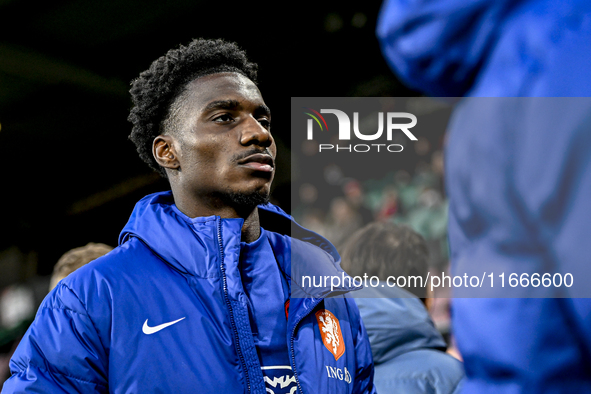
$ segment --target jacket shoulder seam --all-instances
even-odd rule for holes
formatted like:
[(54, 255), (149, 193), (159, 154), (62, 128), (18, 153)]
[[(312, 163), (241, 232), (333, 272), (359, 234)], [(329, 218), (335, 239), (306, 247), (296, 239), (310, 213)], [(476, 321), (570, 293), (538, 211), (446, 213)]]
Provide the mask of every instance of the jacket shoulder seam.
[[(78, 296), (75, 291), (65, 284), (62, 283), (61, 285), (70, 291), (76, 298), (80, 303), (84, 309), (86, 313), (86, 315), (91, 323), (94, 329), (100, 343), (104, 350), (105, 349), (106, 349), (105, 345), (102, 341), (95, 324), (92, 319), (90, 315), (86, 306)], [(72, 312), (79, 314), (81, 314), (77, 312), (72, 310)], [(62, 308), (65, 309), (69, 309), (67, 308)]]
[[(58, 371), (54, 371), (38, 365), (30, 360), (29, 359), (28, 365), (33, 367), (41, 371), (44, 371), (50, 374), (59, 375), (87, 384), (92, 384), (100, 386), (104, 388), (108, 387), (106, 384), (89, 380), (82, 379), (72, 375)], [(17, 372), (13, 374), (13, 375), (25, 372), (27, 370), (23, 368)]]
[(76, 311), (71, 308), (60, 306), (61, 307), (49, 306), (41, 306), (40, 309), (57, 310), (62, 310), (71, 312), (81, 316), (90, 317), (86, 314), (84, 314), (80, 312)]

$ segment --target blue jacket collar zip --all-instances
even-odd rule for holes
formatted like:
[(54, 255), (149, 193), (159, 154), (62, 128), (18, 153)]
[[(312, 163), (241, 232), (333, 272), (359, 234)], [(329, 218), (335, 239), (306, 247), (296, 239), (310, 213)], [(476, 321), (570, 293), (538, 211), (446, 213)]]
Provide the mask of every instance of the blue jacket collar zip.
[[(167, 264), (185, 276), (207, 279), (221, 279), (222, 293), (228, 310), (238, 354), (244, 369), (249, 392), (266, 392), (264, 382), (251, 332), (246, 301), (238, 266), (243, 219), (222, 219), (217, 216), (190, 218), (178, 210), (174, 204), (172, 193), (168, 191), (149, 195), (138, 202), (127, 224), (120, 234), (119, 244), (123, 244), (132, 237), (137, 237)], [(357, 289), (350, 281), (331, 288), (329, 278), (327, 286), (313, 287), (310, 281), (302, 283), (302, 276), (316, 277), (335, 276), (342, 278), (349, 278), (340, 268), (340, 258), (334, 246), (324, 238), (302, 227), (278, 207), (271, 204), (259, 206), (260, 225), (266, 230), (278, 264), (290, 283), (291, 299), (289, 309), (287, 337), (293, 370), (297, 380), (297, 373), (294, 356), (294, 339), (298, 324), (325, 298), (344, 294)], [(193, 239), (186, 234), (194, 234)]]
[[(193, 256), (202, 256), (211, 257), (212, 253), (218, 253), (218, 225), (221, 221), (224, 253), (237, 258), (239, 254), (242, 219), (221, 219), (217, 216), (190, 218), (181, 212), (174, 204), (172, 193), (168, 191), (149, 195), (138, 202), (119, 238), (119, 244), (123, 244), (132, 237), (137, 237), (165, 262), (181, 273), (202, 278), (219, 277), (219, 266), (207, 266), (201, 257), (197, 262)], [(302, 227), (281, 209), (271, 204), (258, 206), (261, 219), (261, 226), (267, 230), (275, 255), (282, 271), (292, 283), (292, 298), (325, 298), (360, 289), (348, 280), (338, 286), (311, 286), (309, 281), (302, 281), (302, 276), (335, 276), (349, 278), (340, 267), (340, 257), (335, 248), (329, 241), (317, 234)], [(194, 238), (190, 238), (186, 234), (193, 234)]]

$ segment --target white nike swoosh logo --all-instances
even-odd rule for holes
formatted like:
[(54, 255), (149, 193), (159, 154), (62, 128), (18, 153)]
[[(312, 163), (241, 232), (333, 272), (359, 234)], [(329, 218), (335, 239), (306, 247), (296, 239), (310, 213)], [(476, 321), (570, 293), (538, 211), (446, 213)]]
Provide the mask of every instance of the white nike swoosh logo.
[(170, 322), (162, 324), (152, 327), (148, 326), (148, 319), (146, 319), (142, 328), (143, 333), (149, 335), (157, 332), (180, 321), (186, 318), (184, 316), (183, 318)]

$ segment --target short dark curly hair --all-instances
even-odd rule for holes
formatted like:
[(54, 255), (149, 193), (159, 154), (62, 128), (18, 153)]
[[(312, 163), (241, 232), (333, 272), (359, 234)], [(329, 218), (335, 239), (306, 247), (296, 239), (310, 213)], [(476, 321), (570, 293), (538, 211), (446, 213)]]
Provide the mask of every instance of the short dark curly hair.
[(172, 107), (183, 92), (188, 83), (199, 77), (221, 72), (238, 72), (256, 83), (258, 65), (248, 61), (245, 52), (234, 43), (225, 41), (221, 39), (195, 39), (186, 46), (181, 45), (178, 49), (173, 49), (152, 63), (149, 69), (141, 73), (139, 77), (133, 81), (130, 91), (132, 98), (133, 106), (127, 119), (134, 125), (129, 137), (136, 146), (141, 159), (157, 172), (166, 178), (166, 173), (153, 157), (152, 150), (153, 141), (158, 135), (165, 134)]

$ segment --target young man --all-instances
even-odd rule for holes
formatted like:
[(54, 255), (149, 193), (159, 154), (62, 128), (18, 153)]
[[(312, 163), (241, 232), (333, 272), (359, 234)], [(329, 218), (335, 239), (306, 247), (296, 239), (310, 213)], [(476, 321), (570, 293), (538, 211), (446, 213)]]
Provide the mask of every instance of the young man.
[(294, 272), (329, 272), (340, 275), (337, 252), (327, 241), (295, 224), (287, 214), (267, 202), (274, 173), (276, 147), (270, 131), (271, 115), (255, 83), (257, 69), (235, 45), (218, 40), (196, 40), (158, 59), (134, 82), (131, 91), (135, 105), (129, 118), (133, 125), (131, 136), (143, 160), (169, 179), (172, 191), (150, 195), (139, 202), (122, 232), (118, 249), (64, 278), (44, 302), (11, 363), (12, 376), (4, 386), (3, 393), (26, 391), (44, 392), (181, 393), (373, 393), (373, 366), (368, 341), (355, 304), (341, 295), (353, 288), (335, 288), (333, 293), (300, 286)]

